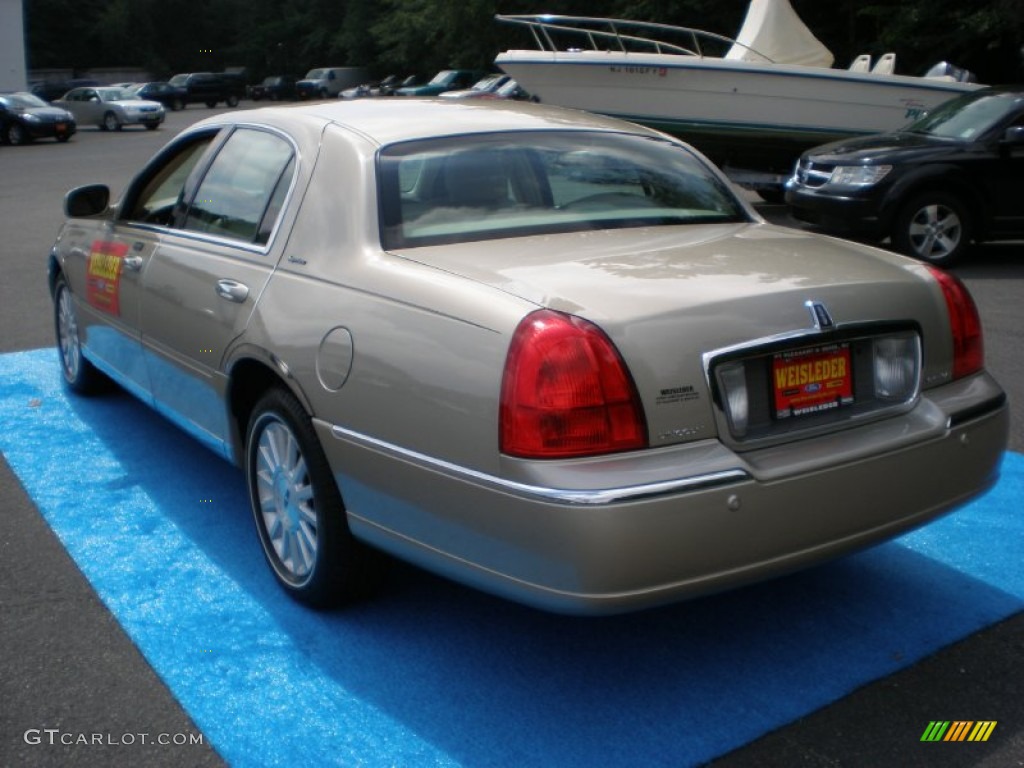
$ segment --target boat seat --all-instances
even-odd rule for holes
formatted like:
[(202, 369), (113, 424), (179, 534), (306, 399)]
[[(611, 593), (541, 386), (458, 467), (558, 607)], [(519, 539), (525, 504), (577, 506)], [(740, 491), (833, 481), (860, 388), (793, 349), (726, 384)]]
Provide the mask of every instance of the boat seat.
[(871, 71), (874, 74), (893, 74), (895, 70), (895, 63), (896, 57), (895, 53), (890, 52), (882, 55), (875, 64)]
[(870, 54), (861, 54), (853, 60), (848, 69), (853, 72), (869, 72), (871, 69), (872, 58)]

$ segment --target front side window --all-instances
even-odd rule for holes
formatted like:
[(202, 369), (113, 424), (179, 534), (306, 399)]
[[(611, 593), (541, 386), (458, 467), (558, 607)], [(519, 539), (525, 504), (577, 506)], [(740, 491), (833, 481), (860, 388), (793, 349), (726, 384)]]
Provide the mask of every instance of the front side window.
[(733, 192), (701, 161), (684, 147), (665, 140), (625, 134), (571, 131), (506, 133), (403, 143), (382, 149), (378, 162), (382, 242), (389, 249), (575, 231), (633, 227), (745, 221), (748, 217)]
[(186, 181), (216, 137), (216, 133), (210, 133), (195, 138), (172, 150), (167, 158), (160, 158), (152, 168), (148, 169), (140, 182), (142, 187), (130, 191), (125, 200), (121, 218), (134, 222), (169, 226), (173, 224), (176, 213), (180, 213), (184, 204)]
[[(197, 190), (183, 224), (184, 229), (255, 243), (265, 243), (280, 211), (283, 196), (289, 187), (294, 166), (292, 146), (284, 139), (263, 131), (240, 128), (229, 137), (211, 164)], [(264, 221), (268, 214), (272, 220)]]

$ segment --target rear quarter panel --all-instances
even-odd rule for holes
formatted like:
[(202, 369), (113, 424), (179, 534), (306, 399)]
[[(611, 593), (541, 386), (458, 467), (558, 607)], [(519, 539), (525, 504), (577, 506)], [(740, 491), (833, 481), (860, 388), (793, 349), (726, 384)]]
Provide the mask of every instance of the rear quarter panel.
[(498, 468), (498, 399), (508, 339), (520, 319), (534, 305), (467, 279), (417, 264), (380, 250), (373, 173), (373, 145), (335, 126), (324, 132), (322, 149), (277, 270), (259, 302), (243, 342), (272, 350), (290, 371), (317, 418), (425, 454), (479, 470), (493, 472)]

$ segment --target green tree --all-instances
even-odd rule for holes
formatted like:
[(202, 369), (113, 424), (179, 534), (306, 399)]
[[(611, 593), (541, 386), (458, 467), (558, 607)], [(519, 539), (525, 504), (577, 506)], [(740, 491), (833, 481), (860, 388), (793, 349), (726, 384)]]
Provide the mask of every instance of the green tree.
[[(227, 66), (247, 66), (253, 77), (271, 73), (303, 73), (312, 66), (359, 65), (371, 67), (380, 74), (417, 72), (425, 76), (449, 66), (488, 68), (499, 50), (531, 44), (522, 30), (495, 22), (494, 14), (535, 12), (535, 3), (524, 0), (272, 0), (25, 0), (29, 63), (32, 68), (142, 65), (162, 76), (180, 71), (215, 70)], [(899, 72), (918, 74), (942, 58), (974, 70), (985, 83), (1022, 80), (1020, 47), (1024, 38), (1024, 3), (1019, 0), (840, 0), (791, 0), (795, 9), (843, 66), (859, 53), (897, 52)], [(556, 13), (654, 21), (704, 29), (731, 36), (740, 30), (748, 0), (554, 0), (544, 8)]]

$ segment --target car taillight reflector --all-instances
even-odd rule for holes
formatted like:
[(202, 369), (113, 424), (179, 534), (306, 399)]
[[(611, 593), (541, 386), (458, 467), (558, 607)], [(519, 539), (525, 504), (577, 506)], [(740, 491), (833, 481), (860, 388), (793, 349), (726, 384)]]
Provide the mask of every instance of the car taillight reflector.
[(953, 275), (935, 267), (928, 266), (929, 270), (941, 287), (948, 311), (953, 342), (954, 357), (952, 374), (954, 379), (958, 379), (981, 370), (984, 365), (984, 356), (983, 333), (979, 314), (974, 301), (965, 285)]
[(526, 458), (558, 458), (587, 456), (643, 448), (647, 443), (646, 423), (637, 391), (625, 365), (610, 339), (595, 325), (580, 318), (548, 310), (539, 310), (527, 316), (519, 325), (512, 338), (504, 371), (500, 408), (500, 449), (505, 454)]

